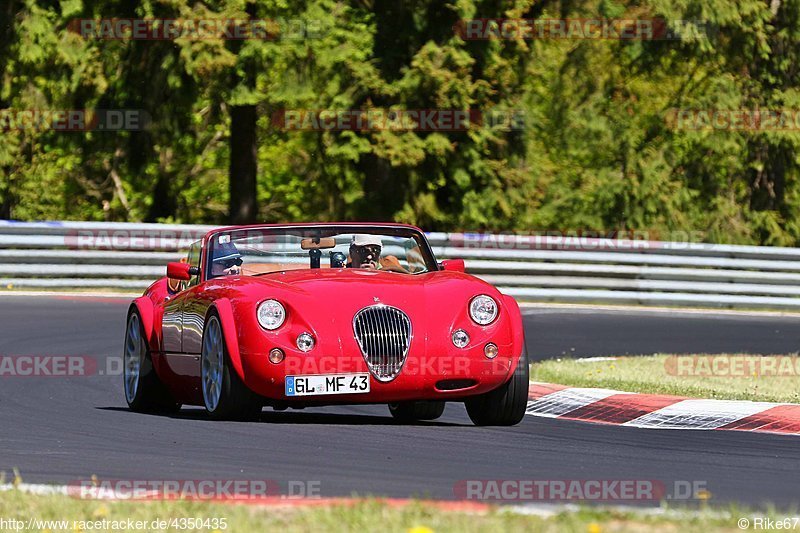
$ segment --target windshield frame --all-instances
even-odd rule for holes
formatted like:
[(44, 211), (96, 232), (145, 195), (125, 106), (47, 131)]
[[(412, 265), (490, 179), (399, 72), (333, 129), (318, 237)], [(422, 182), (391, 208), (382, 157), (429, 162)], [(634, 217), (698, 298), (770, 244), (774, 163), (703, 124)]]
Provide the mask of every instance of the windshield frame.
[(211, 276), (212, 259), (210, 255), (212, 251), (212, 242), (215, 237), (222, 234), (232, 234), (238, 232), (247, 232), (282, 233), (305, 237), (312, 237), (306, 233), (319, 232), (319, 237), (324, 237), (344, 233), (348, 234), (357, 233), (377, 234), (395, 237), (415, 237), (420, 244), (420, 251), (427, 269), (419, 274), (437, 271), (441, 269), (425, 234), (420, 229), (410, 225), (392, 224), (382, 225), (376, 224), (339, 223), (330, 224), (265, 225), (241, 226), (231, 226), (212, 230), (204, 238), (205, 245), (202, 257), (202, 280), (220, 279), (222, 276)]

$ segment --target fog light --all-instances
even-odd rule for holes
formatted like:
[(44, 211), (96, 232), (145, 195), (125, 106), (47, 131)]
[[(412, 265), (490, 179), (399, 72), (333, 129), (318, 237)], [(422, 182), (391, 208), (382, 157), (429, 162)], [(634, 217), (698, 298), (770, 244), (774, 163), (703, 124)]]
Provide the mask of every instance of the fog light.
[(468, 345), (470, 339), (468, 334), (462, 329), (457, 329), (459, 330), (454, 331), (452, 335), (452, 341), (455, 346), (459, 348), (463, 348)]
[(312, 335), (306, 332), (299, 334), (296, 340), (296, 345), (300, 351), (305, 352), (309, 352), (315, 346), (315, 341)]
[(283, 361), (284, 357), (284, 352), (279, 348), (273, 348), (269, 353), (269, 359), (272, 364), (277, 364)]
[(484, 349), (484, 353), (487, 358), (491, 359), (495, 358), (498, 354), (498, 348), (495, 344), (491, 343), (486, 344), (486, 345)]

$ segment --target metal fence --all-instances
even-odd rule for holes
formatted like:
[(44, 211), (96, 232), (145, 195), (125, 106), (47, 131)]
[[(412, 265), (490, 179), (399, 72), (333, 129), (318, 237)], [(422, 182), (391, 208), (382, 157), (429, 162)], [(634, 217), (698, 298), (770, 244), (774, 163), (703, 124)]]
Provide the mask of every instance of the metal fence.
[[(438, 259), (461, 257), (466, 261), (467, 271), (484, 279), (521, 301), (598, 303), (743, 308), (800, 309), (800, 248), (745, 246), (559, 236), (525, 236), (452, 233), (429, 233), (428, 237)], [(180, 259), (180, 250), (209, 230), (212, 226), (81, 222), (56, 222), (28, 223), (0, 220), (0, 289), (81, 289), (104, 288), (140, 291), (155, 279), (164, 275), (166, 262)]]

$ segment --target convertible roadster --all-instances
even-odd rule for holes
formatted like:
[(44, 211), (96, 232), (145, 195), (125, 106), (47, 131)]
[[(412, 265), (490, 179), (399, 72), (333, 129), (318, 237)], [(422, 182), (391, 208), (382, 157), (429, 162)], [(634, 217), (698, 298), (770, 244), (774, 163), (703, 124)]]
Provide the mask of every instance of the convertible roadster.
[(183, 261), (167, 264), (167, 276), (153, 283), (129, 308), (124, 347), (124, 394), (131, 410), (145, 412), (170, 412), (187, 405), (203, 406), (212, 419), (238, 419), (255, 417), (266, 405), (278, 410), (337, 404), (388, 404), (391, 415), (402, 421), (433, 420), (441, 416), (446, 402), (463, 402), (472, 421), (478, 425), (513, 425), (521, 422), (527, 403), (529, 373), (520, 311), (516, 301), (482, 280), (465, 273), (463, 260), (454, 259), (437, 262), (424, 233), (416, 227), (398, 224), (319, 223), (315, 224), (238, 226), (212, 230), (190, 248)]

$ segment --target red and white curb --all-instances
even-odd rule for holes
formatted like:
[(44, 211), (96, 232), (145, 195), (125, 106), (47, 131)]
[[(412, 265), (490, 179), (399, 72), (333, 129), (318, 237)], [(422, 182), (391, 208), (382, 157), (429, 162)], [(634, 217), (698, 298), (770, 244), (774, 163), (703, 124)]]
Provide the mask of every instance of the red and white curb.
[(531, 383), (526, 414), (535, 416), (576, 420), (641, 428), (658, 429), (730, 430), (800, 435), (800, 405), (763, 402), (695, 399), (673, 396), (630, 393), (606, 389), (569, 387), (561, 385), (541, 383)]

